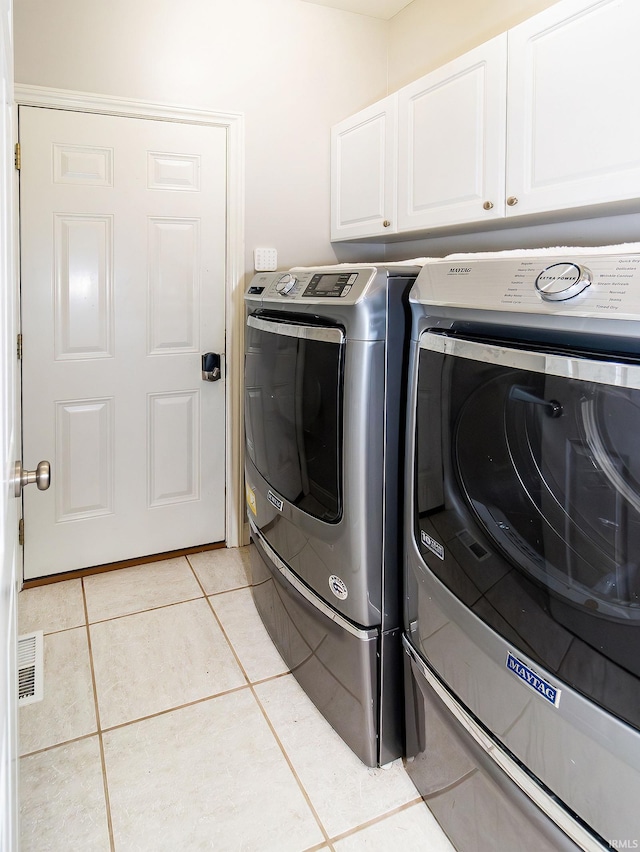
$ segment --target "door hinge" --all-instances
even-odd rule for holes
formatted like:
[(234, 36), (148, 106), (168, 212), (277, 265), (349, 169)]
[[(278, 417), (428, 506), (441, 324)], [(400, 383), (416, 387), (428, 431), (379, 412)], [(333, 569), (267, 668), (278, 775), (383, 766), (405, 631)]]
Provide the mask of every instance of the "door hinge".
[(15, 144), (15, 168), (20, 171), (21, 168), (21, 148), (19, 142)]
[(17, 356), (18, 360), (22, 360), (23, 354), (23, 338), (20, 332), (17, 336)]
[(24, 546), (24, 520), (21, 518), (19, 521), (18, 537), (18, 541), (20, 546)]

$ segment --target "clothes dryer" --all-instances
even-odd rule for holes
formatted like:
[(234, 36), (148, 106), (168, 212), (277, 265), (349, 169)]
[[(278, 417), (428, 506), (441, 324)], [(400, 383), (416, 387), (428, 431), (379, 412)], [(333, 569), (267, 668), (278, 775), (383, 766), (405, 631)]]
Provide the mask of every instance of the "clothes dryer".
[(252, 580), (255, 603), (268, 632), (292, 672), (325, 717), (364, 763), (373, 766), (389, 762), (402, 754), (401, 564), (400, 559), (401, 448), (403, 443), (409, 320), (408, 293), (420, 266), (342, 265), (255, 275), (245, 294), (247, 312), (245, 367), (246, 493), (252, 541)]
[(424, 267), (411, 294), (412, 315), (405, 525), (406, 557), (405, 646), (408, 772), (459, 851), (640, 848), (640, 381), (640, 245), (631, 246), (504, 253), (499, 257), (458, 256)]

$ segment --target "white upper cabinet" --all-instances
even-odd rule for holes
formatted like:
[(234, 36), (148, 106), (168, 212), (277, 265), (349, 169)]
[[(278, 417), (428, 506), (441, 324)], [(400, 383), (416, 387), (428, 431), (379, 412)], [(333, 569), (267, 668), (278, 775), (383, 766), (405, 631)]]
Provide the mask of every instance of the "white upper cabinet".
[(640, 0), (562, 0), (537, 15), (400, 90), (397, 94), (397, 133), (394, 124), (396, 103), (393, 95), (337, 126), (333, 132), (332, 240), (459, 228), (525, 217), (530, 221), (640, 209), (640, 110), (636, 91), (640, 86)]
[(374, 236), (396, 231), (397, 118), (397, 95), (394, 94), (351, 117), (332, 128), (331, 151), (331, 239), (336, 240)]
[(421, 230), (464, 223), (488, 221), (505, 215), (505, 143), (507, 67), (507, 34), (502, 34), (399, 91), (398, 182), (398, 229), (402, 231)]
[(563, 210), (640, 197), (640, 113), (637, 90), (640, 85), (640, 0), (564, 0), (509, 31), (509, 59), (507, 162), (507, 216)]

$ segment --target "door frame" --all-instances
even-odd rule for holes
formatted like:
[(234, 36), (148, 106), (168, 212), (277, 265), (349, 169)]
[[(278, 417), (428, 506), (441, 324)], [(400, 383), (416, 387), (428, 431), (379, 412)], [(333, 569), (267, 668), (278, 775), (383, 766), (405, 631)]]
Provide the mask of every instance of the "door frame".
[(226, 247), (225, 274), (226, 345), (225, 480), (226, 484), (225, 505), (226, 547), (238, 547), (245, 543), (245, 523), (243, 415), (243, 342), (244, 320), (243, 282), (244, 278), (244, 115), (240, 113), (217, 112), (60, 89), (15, 84), (16, 111), (18, 106), (32, 106), (125, 117), (222, 127), (226, 130), (227, 148)]

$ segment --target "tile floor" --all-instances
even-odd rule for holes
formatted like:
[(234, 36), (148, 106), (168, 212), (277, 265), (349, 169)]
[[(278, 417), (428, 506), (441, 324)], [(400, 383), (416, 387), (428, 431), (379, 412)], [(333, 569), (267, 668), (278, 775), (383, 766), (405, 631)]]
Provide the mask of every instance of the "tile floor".
[(234, 850), (373, 852), (391, 849), (448, 852), (453, 850), (399, 762), (377, 771), (364, 766), (339, 739), (298, 686), (269, 639), (253, 605), (247, 577), (248, 548), (207, 552), (24, 591), (19, 595), (19, 633), (42, 629), (45, 634), (45, 700), (20, 709), (22, 852), (83, 850), (149, 851)]

